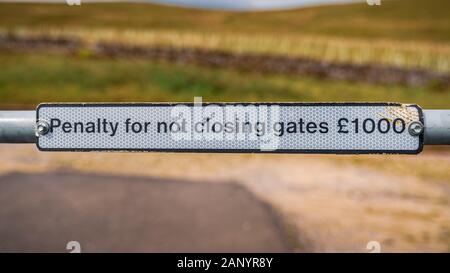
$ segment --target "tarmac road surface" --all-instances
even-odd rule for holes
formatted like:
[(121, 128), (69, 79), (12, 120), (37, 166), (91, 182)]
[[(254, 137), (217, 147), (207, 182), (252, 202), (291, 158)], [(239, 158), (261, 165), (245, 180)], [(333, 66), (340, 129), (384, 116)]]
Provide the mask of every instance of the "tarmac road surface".
[(0, 252), (69, 252), (65, 247), (70, 240), (80, 242), (82, 252), (269, 252), (283, 252), (290, 251), (278, 217), (268, 205), (262, 202), (243, 187), (232, 183), (204, 183), (135, 177), (127, 177), (57, 172), (58, 173), (11, 173), (0, 177)]

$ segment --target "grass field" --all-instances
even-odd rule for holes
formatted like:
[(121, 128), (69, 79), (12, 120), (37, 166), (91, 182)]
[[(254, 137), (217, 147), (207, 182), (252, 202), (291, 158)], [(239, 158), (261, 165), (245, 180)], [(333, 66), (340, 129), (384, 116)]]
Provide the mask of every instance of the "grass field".
[(3, 33), (10, 33), (17, 36), (34, 37), (76, 38), (88, 44), (103, 42), (133, 46), (167, 46), (175, 48), (200, 48), (238, 53), (265, 54), (313, 58), (311, 59), (342, 63), (365, 64), (378, 64), (409, 68), (422, 68), (446, 73), (450, 71), (450, 45), (434, 42), (420, 42), (385, 40), (378, 40), (374, 41), (360, 38), (346, 38), (311, 35), (280, 35), (260, 34), (256, 33), (250, 34), (224, 32), (218, 33), (205, 33), (189, 31), (169, 30), (137, 30), (131, 29), (121, 30), (108, 28), (104, 29), (86, 29), (80, 28), (60, 29), (54, 28), (45, 30), (25, 29), (3, 30)]
[(363, 3), (346, 5), (318, 7), (286, 11), (266, 12), (243, 12), (239, 13), (185, 9), (147, 4), (84, 4), (79, 7), (72, 7), (64, 5), (26, 4), (0, 4), (0, 32), (9, 32), (30, 35), (74, 36), (89, 42), (104, 41), (143, 45), (159, 45), (177, 47), (196, 47), (225, 50), (235, 52), (277, 54), (308, 57), (327, 61), (357, 63), (374, 63), (412, 68), (421, 68), (450, 73), (450, 22), (447, 11), (450, 7), (450, 2), (443, 0), (422, 1), (418, 0), (384, 1), (380, 7), (372, 7)]
[(80, 6), (33, 4), (2, 4), (0, 10), (0, 26), (8, 28), (15, 27), (29, 27), (34, 28), (53, 27), (114, 28), (118, 29), (173, 30), (185, 30), (212, 33), (225, 31), (250, 33), (291, 34), (299, 35), (310, 34), (340, 37), (381, 38), (399, 40), (415, 40), (445, 42), (450, 41), (450, 25), (448, 14), (450, 3), (446, 0), (396, 0), (392, 1), (384, 0), (381, 6), (371, 7), (364, 3), (332, 6), (316, 7), (294, 10), (271, 12), (242, 12), (238, 13), (187, 9), (147, 4), (84, 4)]
[(368, 85), (368, 84), (274, 75), (263, 75), (252, 73), (241, 73), (223, 69), (212, 69), (159, 62), (152, 62), (129, 59), (102, 59), (41, 53), (40, 54), (3, 52), (0, 56), (2, 67), (0, 75), (0, 106), (5, 107), (17, 105), (31, 107), (42, 101), (192, 101), (194, 96), (203, 96), (204, 101), (374, 101), (395, 101), (417, 103), (429, 108), (449, 107), (450, 93), (445, 91), (435, 91), (424, 88), (409, 88), (398, 86)]
[[(147, 4), (84, 4), (78, 7), (49, 4), (0, 4), (0, 31), (14, 33), (26, 36), (69, 36), (81, 39), (89, 44), (101, 41), (116, 42), (128, 45), (159, 45), (175, 47), (196, 47), (248, 53), (263, 53), (300, 56), (329, 61), (359, 63), (378, 63), (406, 67), (417, 67), (446, 72), (450, 72), (450, 22), (447, 12), (450, 2), (443, 0), (420, 1), (416, 0), (399, 0), (395, 1), (383, 1), (382, 7), (371, 7), (365, 4), (356, 4), (318, 7), (276, 12), (242, 12), (238, 13), (187, 9)], [(264, 75), (234, 72), (224, 69), (213, 69), (122, 58), (117, 60), (94, 58), (88, 54), (66, 56), (44, 52), (25, 53), (0, 51), (0, 104), (4, 107), (24, 106), (31, 107), (42, 101), (192, 101), (194, 96), (203, 96), (205, 101), (394, 101), (417, 103), (429, 108), (450, 107), (450, 94), (448, 90), (436, 90), (430, 87), (410, 88), (399, 86), (375, 85), (280, 75)]]

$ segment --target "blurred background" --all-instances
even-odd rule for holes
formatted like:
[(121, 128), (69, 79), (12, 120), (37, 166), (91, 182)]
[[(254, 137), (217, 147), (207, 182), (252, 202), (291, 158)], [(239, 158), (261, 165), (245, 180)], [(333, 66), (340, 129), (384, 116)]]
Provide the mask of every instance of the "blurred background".
[[(450, 109), (450, 2), (446, 0), (381, 0), (381, 5), (369, 5), (366, 1), (260, 0), (169, 0), (129, 2), (81, 1), (81, 5), (69, 5), (62, 1), (0, 1), (0, 110), (34, 109), (40, 102), (192, 102), (194, 96), (203, 96), (203, 101), (266, 102), (390, 101), (417, 104), (427, 109)], [(66, 245), (69, 241), (79, 242), (82, 251), (223, 252), (369, 252), (372, 240), (381, 247), (381, 252), (450, 252), (450, 148), (442, 146), (427, 147), (419, 156), (385, 155), (296, 155), (125, 153), (39, 153), (34, 145), (12, 145), (0, 144), (0, 251), (50, 251), (67, 252)]]

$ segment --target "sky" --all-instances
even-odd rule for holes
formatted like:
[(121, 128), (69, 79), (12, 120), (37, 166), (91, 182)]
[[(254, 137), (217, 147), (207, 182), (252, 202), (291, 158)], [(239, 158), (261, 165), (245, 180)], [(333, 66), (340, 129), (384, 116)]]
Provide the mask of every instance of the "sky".
[[(132, 0), (129, 2), (150, 2), (174, 5), (183, 6), (203, 8), (237, 10), (263, 10), (278, 9), (309, 6), (328, 4), (355, 2), (363, 2), (366, 0)], [(65, 3), (67, 0), (0, 0), (0, 2), (42, 2)], [(121, 0), (81, 0), (81, 3), (86, 2), (121, 2)], [(122, 2), (128, 1), (126, 0)]]
[[(254, 10), (274, 9), (294, 7), (311, 6), (323, 4), (344, 3), (352, 2), (352, 0), (148, 0), (146, 1), (161, 3), (177, 5), (197, 7), (207, 8), (222, 9)], [(364, 0), (360, 0), (361, 2)]]

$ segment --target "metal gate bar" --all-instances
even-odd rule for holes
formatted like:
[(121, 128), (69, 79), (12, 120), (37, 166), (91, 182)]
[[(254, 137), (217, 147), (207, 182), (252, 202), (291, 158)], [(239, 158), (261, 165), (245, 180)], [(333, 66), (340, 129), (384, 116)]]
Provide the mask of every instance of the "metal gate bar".
[[(36, 126), (36, 111), (0, 111), (0, 143), (36, 143), (36, 138), (35, 134)], [(424, 116), (424, 145), (450, 145), (450, 110), (423, 110)]]

